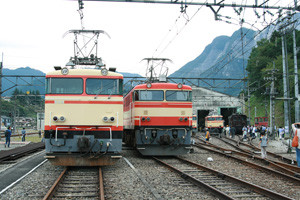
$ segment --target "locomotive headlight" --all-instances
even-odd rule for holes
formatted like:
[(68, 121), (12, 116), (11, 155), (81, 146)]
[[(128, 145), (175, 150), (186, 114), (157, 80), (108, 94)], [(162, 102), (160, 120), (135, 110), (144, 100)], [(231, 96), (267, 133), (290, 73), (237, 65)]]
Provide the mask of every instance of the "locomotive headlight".
[(186, 121), (188, 121), (188, 118), (186, 117), (183, 119)]
[(61, 69), (61, 73), (64, 75), (67, 75), (69, 72), (68, 68), (65, 67)]
[(177, 130), (173, 130), (172, 133), (173, 138), (177, 138), (178, 136), (178, 131)]
[(103, 76), (109, 75), (108, 74), (108, 70), (106, 68), (102, 68), (104, 69), (101, 69), (101, 72)]
[(145, 117), (142, 117), (142, 121), (145, 121), (146, 120)]
[(180, 89), (184, 86), (183, 85), (182, 83), (178, 83), (177, 87)]
[(56, 116), (54, 116), (53, 119), (54, 121), (58, 121), (58, 117)]
[(110, 121), (113, 122), (115, 121), (115, 118), (114, 117), (110, 117)]
[(179, 121), (183, 121), (183, 118), (181, 117), (180, 116)]
[(108, 117), (104, 116), (106, 117), (103, 117), (103, 121), (106, 122), (108, 122)]
[(147, 121), (150, 121), (151, 120), (150, 117), (147, 117)]
[(151, 88), (152, 84), (151, 83), (147, 83), (147, 88)]
[(66, 120), (64, 116), (62, 116), (58, 119), (60, 119), (60, 121), (65, 121)]

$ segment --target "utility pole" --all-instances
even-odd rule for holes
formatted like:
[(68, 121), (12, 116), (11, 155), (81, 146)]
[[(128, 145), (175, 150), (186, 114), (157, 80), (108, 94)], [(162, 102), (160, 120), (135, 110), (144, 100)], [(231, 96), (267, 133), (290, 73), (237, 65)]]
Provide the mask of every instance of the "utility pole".
[(270, 135), (271, 139), (275, 139), (275, 100), (274, 102), (276, 93), (277, 94), (275, 90), (274, 83), (275, 80), (277, 80), (275, 76), (274, 75), (280, 70), (276, 69), (275, 68), (275, 63), (273, 60), (273, 69), (266, 71), (272, 76), (270, 77), (264, 77), (264, 80), (271, 80), (271, 86), (268, 95), (270, 95), (270, 129)]
[(285, 46), (285, 35), (283, 32), (281, 37), (282, 41), (282, 47), (283, 71), (283, 80), (284, 98), (284, 119), (285, 131), (287, 127), (289, 127), (288, 109), (288, 102), (287, 97), (288, 99), (287, 82), (287, 75), (286, 71), (287, 71), (286, 63)]
[[(297, 55), (298, 51), (296, 45), (296, 38), (295, 27), (293, 30), (293, 45), (294, 61), (294, 71), (295, 93), (295, 122), (299, 122), (299, 95), (298, 82), (298, 78)], [(295, 6), (297, 6), (297, 1), (295, 0)]]
[(3, 60), (3, 53), (2, 55), (2, 62), (0, 62), (0, 141), (1, 139), (1, 134), (2, 126), (1, 128), (2, 124), (2, 76)]
[(247, 95), (248, 99), (248, 125), (251, 125), (251, 113), (250, 100), (250, 96), (251, 98), (250, 93), (250, 84), (248, 80), (248, 97)]

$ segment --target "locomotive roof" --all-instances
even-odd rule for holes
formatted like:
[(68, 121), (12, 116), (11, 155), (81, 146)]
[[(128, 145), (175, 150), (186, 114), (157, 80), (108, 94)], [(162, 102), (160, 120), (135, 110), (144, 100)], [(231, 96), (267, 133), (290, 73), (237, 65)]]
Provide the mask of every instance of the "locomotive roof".
[[(178, 84), (172, 83), (151, 83), (151, 88), (147, 88), (147, 84), (141, 84), (134, 87), (134, 89), (177, 89), (178, 91), (179, 87), (178, 89)], [(180, 87), (180, 90), (192, 90), (192, 88), (191, 87), (187, 85), (183, 85), (181, 89)]]
[[(100, 69), (69, 69), (69, 73), (66, 75), (83, 76), (87, 75), (94, 76), (102, 76), (101, 71)], [(50, 72), (46, 74), (46, 77), (50, 75), (55, 75), (67, 76), (62, 74), (61, 70), (56, 70), (51, 72)], [(123, 75), (119, 73), (110, 71), (109, 70), (107, 76), (103, 76), (105, 77), (110, 76), (119, 76), (123, 77)]]

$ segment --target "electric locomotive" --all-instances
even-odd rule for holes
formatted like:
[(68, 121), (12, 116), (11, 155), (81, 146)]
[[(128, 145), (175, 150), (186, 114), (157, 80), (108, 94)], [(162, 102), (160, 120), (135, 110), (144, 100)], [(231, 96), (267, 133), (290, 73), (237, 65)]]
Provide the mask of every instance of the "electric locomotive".
[(219, 128), (223, 128), (224, 126), (224, 122), (223, 117), (222, 115), (218, 115), (212, 114), (205, 117), (205, 127), (207, 127), (211, 132), (212, 133), (219, 133), (218, 127)]
[(149, 156), (166, 156), (179, 155), (188, 153), (191, 148), (192, 118), (192, 87), (185, 85), (172, 83), (159, 82), (136, 85), (124, 98), (124, 133), (123, 140), (126, 145), (135, 147), (142, 155)]
[[(94, 166), (113, 165), (120, 156), (122, 148), (123, 120), (123, 76), (115, 71), (115, 69), (107, 69), (102, 60), (93, 54), (91, 54), (87, 57), (72, 57), (68, 63), (69, 68), (65, 67), (55, 67), (55, 71), (46, 74), (45, 116), (45, 132), (44, 136), (46, 151), (46, 157), (53, 165), (68, 166)], [(91, 30), (71, 30), (76, 34), (98, 34), (103, 31)]]
[(228, 117), (229, 125), (231, 127), (235, 127), (236, 131), (236, 134), (242, 134), (242, 128), (245, 126), (247, 126), (247, 116), (243, 114), (238, 113), (234, 113)]

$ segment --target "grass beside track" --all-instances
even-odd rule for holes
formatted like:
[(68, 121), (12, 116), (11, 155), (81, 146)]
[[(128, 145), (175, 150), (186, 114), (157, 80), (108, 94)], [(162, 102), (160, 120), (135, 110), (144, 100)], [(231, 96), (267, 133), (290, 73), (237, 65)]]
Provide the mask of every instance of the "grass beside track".
[[(25, 140), (27, 142), (31, 141), (32, 142), (41, 142), (42, 138), (40, 138), (38, 134), (35, 134), (31, 135), (26, 135)], [(11, 137), (11, 142), (22, 142), (22, 138), (21, 136), (17, 136), (15, 137)]]

